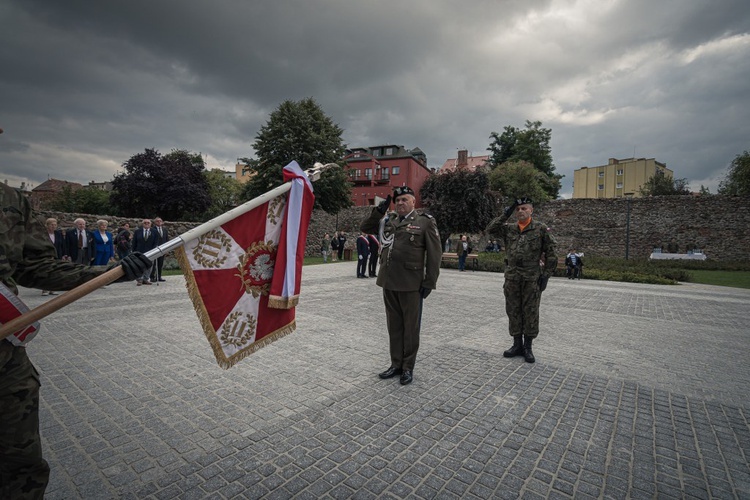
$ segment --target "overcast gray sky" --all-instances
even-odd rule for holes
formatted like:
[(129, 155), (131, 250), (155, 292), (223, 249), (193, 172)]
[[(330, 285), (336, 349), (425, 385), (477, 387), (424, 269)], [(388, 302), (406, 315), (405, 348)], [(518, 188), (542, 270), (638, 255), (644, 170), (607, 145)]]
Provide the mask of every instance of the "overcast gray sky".
[(209, 168), (232, 169), (238, 157), (252, 156), (255, 135), (282, 101), (313, 97), (327, 114), (344, 129), (343, 139), (350, 148), (395, 143), (424, 150), (430, 167), (439, 167), (464, 147), (474, 155), (486, 154), (490, 133), (509, 125), (522, 127), (526, 120), (539, 120), (552, 131), (552, 154), (558, 173), (564, 174), (562, 196), (571, 195), (574, 168), (606, 164), (608, 158), (645, 157), (665, 162), (678, 178), (688, 178), (694, 191), (704, 184), (714, 192), (732, 158), (750, 148), (750, 3), (746, 0), (496, 0), (492, 1), (420, 0), (142, 0), (93, 2), (86, 0), (0, 0), (0, 128), (0, 178), (17, 187), (22, 180), (34, 187), (50, 177), (83, 183), (110, 180), (130, 156), (152, 147), (165, 154), (175, 147), (205, 154)]

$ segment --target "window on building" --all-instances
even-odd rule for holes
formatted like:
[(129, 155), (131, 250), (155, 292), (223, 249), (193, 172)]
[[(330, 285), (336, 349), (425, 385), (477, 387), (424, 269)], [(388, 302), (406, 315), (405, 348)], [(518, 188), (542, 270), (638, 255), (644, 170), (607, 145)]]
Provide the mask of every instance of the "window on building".
[(616, 184), (616, 188), (621, 189), (623, 188), (623, 184), (622, 182), (619, 182)]
[(365, 178), (369, 180), (372, 180), (372, 169), (370, 168), (366, 168), (364, 172), (365, 174)]
[(616, 174), (616, 175), (620, 176), (624, 174), (624, 170), (622, 169), (617, 169)]
[(393, 155), (393, 148), (389, 147), (385, 149), (385, 154), (386, 156), (390, 156)]
[(598, 174), (598, 175), (600, 178), (604, 177), (604, 172), (602, 171), (601, 170)]
[(354, 174), (354, 179), (358, 179), (360, 177), (361, 173), (362, 172), (358, 169), (354, 169), (356, 170), (353, 170)]
[(598, 190), (604, 190), (604, 184), (599, 184), (598, 186)]
[(388, 167), (384, 167), (381, 173), (382, 179), (386, 180), (389, 179), (390, 175), (389, 174), (389, 169)]
[(400, 167), (395, 166), (393, 167), (392, 168), (392, 174), (394, 175), (398, 175), (400, 172)]
[(381, 149), (377, 148), (372, 150), (372, 155), (377, 157), (381, 155)]

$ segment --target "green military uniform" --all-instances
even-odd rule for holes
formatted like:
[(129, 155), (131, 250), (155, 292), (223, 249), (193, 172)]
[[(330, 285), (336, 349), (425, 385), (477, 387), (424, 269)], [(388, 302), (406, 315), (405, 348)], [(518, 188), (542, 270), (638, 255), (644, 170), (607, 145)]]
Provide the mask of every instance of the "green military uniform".
[(400, 221), (397, 212), (390, 212), (384, 216), (375, 207), (371, 214), (361, 225), (361, 231), (370, 234), (379, 234), (382, 246), (379, 259), (380, 268), (377, 279), (377, 285), (382, 287), (388, 326), (392, 366), (406, 370), (413, 370), (419, 345), (422, 305), (421, 288), (432, 290), (436, 288), (442, 254), (440, 239), (434, 217), (414, 210)]
[[(25, 348), (15, 346), (5, 339), (0, 341), (0, 498), (42, 498), (49, 478), (49, 468), (42, 456), (38, 417), (39, 401), (39, 374), (27, 357)], [(72, 288), (102, 273), (107, 268), (81, 266), (57, 260), (55, 250), (46, 234), (42, 225), (32, 217), (29, 203), (21, 193), (5, 185), (0, 186), (0, 280), (12, 290), (16, 290), (15, 282), (26, 287), (33, 287), (48, 290), (63, 290)]]
[[(502, 214), (491, 222), (486, 230), (490, 235), (502, 238), (505, 242), (506, 254), (506, 264), (504, 290), (506, 310), (509, 320), (509, 334), (515, 338), (523, 335), (531, 339), (537, 338), (539, 330), (539, 309), (541, 294), (538, 283), (540, 275), (544, 274), (549, 277), (557, 266), (556, 243), (547, 226), (532, 219), (522, 231), (518, 224), (509, 224), (505, 221), (510, 217)], [(544, 263), (543, 269), (540, 265), (542, 258)]]

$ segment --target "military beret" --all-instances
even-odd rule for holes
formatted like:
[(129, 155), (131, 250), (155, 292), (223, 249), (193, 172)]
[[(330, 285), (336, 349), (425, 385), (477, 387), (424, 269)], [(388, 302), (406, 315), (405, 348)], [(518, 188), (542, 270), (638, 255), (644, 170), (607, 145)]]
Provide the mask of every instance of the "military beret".
[(532, 204), (533, 206), (533, 202), (531, 198), (527, 197), (523, 197), (516, 200), (516, 204), (519, 205), (528, 204)]
[(414, 196), (415, 194), (413, 190), (410, 187), (406, 186), (399, 186), (395, 188), (394, 189), (394, 199), (400, 196), (408, 194)]

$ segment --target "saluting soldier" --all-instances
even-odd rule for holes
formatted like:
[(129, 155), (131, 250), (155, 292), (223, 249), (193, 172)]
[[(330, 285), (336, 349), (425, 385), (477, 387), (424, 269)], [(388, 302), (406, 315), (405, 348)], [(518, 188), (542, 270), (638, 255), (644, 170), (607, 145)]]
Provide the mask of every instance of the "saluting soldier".
[[(49, 466), (43, 458), (39, 428), (39, 374), (27, 356), (25, 346), (32, 336), (28, 328), (0, 341), (0, 499), (42, 499), (49, 477)], [(68, 290), (103, 273), (109, 267), (81, 265), (56, 259), (55, 248), (46, 236), (38, 237), (36, 233), (42, 234), (36, 227), (29, 203), (22, 194), (8, 186), (0, 183), (0, 286), (0, 301), (3, 305), (3, 314), (11, 312), (11, 307), (21, 313), (25, 308), (18, 297), (16, 284), (48, 290)], [(133, 279), (150, 265), (150, 260), (140, 254), (132, 254), (121, 261), (126, 276)]]
[(378, 376), (384, 380), (400, 374), (400, 384), (406, 385), (411, 383), (418, 349), (423, 301), (436, 286), (441, 260), (441, 243), (435, 220), (431, 215), (415, 210), (415, 192), (406, 185), (394, 189), (393, 198), (396, 208), (395, 212), (386, 213), (392, 200), (390, 195), (373, 210), (371, 214), (361, 225), (361, 230), (366, 233), (378, 233), (382, 245), (379, 259), (380, 265), (376, 284), (382, 288), (389, 336), (391, 366)]
[[(490, 235), (503, 238), (506, 250), (504, 293), (510, 334), (513, 338), (513, 346), (503, 353), (504, 357), (524, 356), (526, 362), (534, 363), (535, 359), (532, 349), (532, 344), (539, 332), (539, 310), (541, 294), (546, 287), (549, 277), (557, 266), (556, 243), (547, 225), (532, 219), (533, 203), (531, 199), (526, 197), (515, 200), (511, 206), (506, 208), (503, 214), (491, 221), (486, 230)], [(512, 225), (506, 222), (515, 212), (518, 223)], [(545, 266), (539, 265), (542, 260)]]

